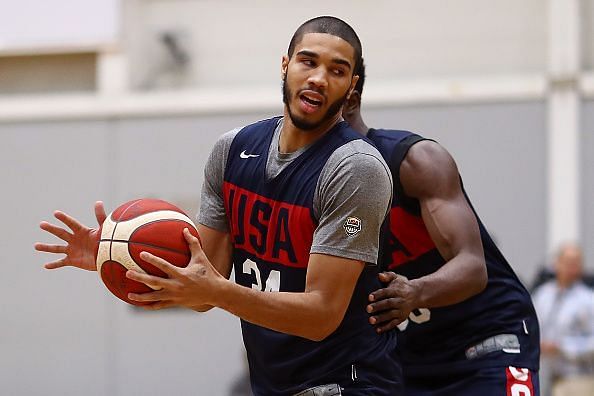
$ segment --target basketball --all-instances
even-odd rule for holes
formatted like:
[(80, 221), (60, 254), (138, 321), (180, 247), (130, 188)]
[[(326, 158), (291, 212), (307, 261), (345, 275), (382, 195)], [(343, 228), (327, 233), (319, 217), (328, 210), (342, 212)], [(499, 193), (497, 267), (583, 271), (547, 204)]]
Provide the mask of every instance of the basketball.
[(174, 205), (163, 200), (151, 199), (138, 199), (124, 203), (109, 214), (100, 229), (100, 239), (97, 254), (97, 270), (104, 284), (117, 298), (134, 305), (146, 305), (127, 298), (128, 293), (143, 293), (153, 291), (149, 286), (126, 278), (125, 274), (128, 269), (157, 276), (166, 277), (165, 273), (140, 258), (140, 252), (145, 251), (162, 258), (179, 267), (185, 267), (189, 262), (191, 255), (189, 248), (183, 234), (183, 229), (187, 228), (194, 236), (198, 237), (198, 231), (190, 218), (180, 209)]

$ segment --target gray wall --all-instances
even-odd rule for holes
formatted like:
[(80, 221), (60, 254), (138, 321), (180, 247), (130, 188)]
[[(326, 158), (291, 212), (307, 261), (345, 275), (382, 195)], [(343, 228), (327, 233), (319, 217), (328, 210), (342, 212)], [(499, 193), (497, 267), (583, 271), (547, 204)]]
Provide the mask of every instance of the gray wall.
[[(179, 310), (151, 313), (132, 308), (112, 297), (102, 285), (96, 274), (69, 269), (47, 271), (41, 267), (48, 257), (31, 249), (33, 242), (54, 240), (37, 228), (39, 221), (50, 218), (53, 209), (65, 210), (89, 225), (93, 224), (92, 205), (95, 200), (104, 199), (108, 210), (129, 199), (150, 196), (166, 199), (193, 213), (197, 209), (203, 164), (218, 134), (269, 114), (236, 114), (204, 117), (179, 117), (138, 119), (0, 124), (2, 172), (0, 178), (3, 191), (0, 202), (6, 210), (0, 245), (6, 280), (1, 292), (3, 321), (0, 330), (0, 382), (4, 394), (117, 395), (142, 394), (201, 394), (224, 395), (231, 383), (244, 369), (243, 351), (238, 320), (221, 311), (197, 314)], [(541, 103), (501, 104), (383, 108), (363, 109), (368, 123), (375, 126), (409, 129), (438, 139), (456, 158), (470, 195), (480, 214), (521, 277), (529, 281), (545, 250), (545, 154), (544, 132), (545, 106)]]
[(581, 3), (582, 27), (581, 38), (583, 43), (582, 47), (583, 53), (583, 69), (594, 70), (594, 0), (582, 0)]
[(0, 292), (2, 325), (0, 329), (0, 384), (1, 394), (52, 395), (208, 394), (224, 395), (231, 380), (242, 372), (244, 363), (238, 320), (218, 310), (203, 315), (182, 311), (159, 313), (139, 312), (111, 296), (95, 274), (71, 269), (48, 271), (42, 268), (48, 257), (32, 249), (34, 241), (53, 241), (52, 237), (37, 228), (40, 220), (50, 220), (53, 209), (62, 209), (90, 225), (94, 224), (92, 206), (95, 200), (104, 199), (109, 211), (126, 200), (144, 196), (157, 196), (179, 204), (189, 212), (195, 212), (202, 178), (202, 167), (211, 145), (220, 133), (263, 115), (144, 120), (0, 124), (1, 203), (6, 215), (0, 238), (0, 250), (5, 271), (5, 285)]
[(585, 252), (585, 265), (590, 271), (594, 273), (594, 101), (587, 101), (582, 106), (582, 113), (581, 158), (581, 167), (582, 171), (581, 178), (581, 188), (582, 224), (582, 233), (583, 237), (582, 242)]

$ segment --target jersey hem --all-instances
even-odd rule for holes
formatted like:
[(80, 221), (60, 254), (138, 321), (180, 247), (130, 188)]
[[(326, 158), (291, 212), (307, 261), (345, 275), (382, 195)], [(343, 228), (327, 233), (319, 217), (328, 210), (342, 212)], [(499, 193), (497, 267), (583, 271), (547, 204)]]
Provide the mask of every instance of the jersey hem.
[(362, 254), (361, 252), (350, 250), (348, 249), (330, 248), (326, 246), (315, 245), (310, 248), (310, 254), (314, 253), (321, 254), (325, 254), (338, 257), (355, 260), (362, 261), (371, 264), (376, 265), (377, 261), (377, 255)]
[(200, 218), (197, 218), (197, 223), (204, 226), (208, 227), (220, 232), (227, 233), (229, 232), (229, 230), (226, 223), (223, 223), (215, 221), (209, 221), (209, 219), (202, 218), (198, 217)]

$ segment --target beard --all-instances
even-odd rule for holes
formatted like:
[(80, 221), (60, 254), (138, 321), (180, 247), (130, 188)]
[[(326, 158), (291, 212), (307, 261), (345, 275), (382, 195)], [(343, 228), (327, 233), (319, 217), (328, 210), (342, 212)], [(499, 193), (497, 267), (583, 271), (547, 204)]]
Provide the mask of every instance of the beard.
[(293, 96), (293, 93), (287, 85), (287, 74), (285, 74), (282, 85), (283, 102), (287, 107), (289, 116), (293, 124), (298, 128), (305, 131), (309, 131), (314, 130), (321, 126), (336, 116), (342, 108), (347, 99), (348, 91), (346, 92), (344, 96), (338, 99), (330, 105), (323, 117), (318, 121), (309, 121), (304, 118), (306, 117), (298, 117), (291, 111), (290, 100)]

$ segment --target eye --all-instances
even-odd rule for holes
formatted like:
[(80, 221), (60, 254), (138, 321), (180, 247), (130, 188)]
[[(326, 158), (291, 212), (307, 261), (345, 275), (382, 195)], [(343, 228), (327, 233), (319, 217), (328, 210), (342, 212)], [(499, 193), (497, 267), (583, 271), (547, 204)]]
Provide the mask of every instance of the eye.
[(315, 66), (315, 62), (313, 60), (309, 59), (303, 59), (302, 62), (304, 65), (312, 67)]
[(332, 72), (337, 76), (341, 76), (345, 75), (345, 71), (342, 69), (333, 69)]

